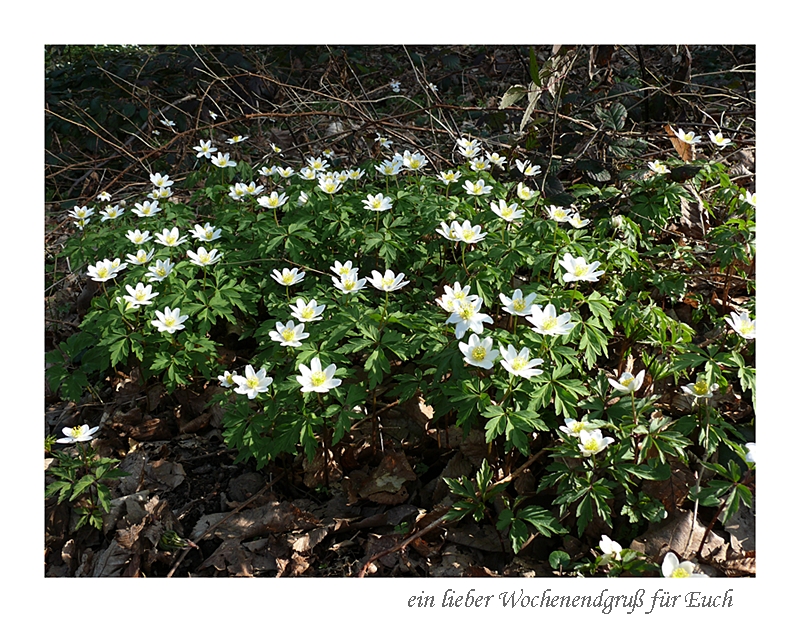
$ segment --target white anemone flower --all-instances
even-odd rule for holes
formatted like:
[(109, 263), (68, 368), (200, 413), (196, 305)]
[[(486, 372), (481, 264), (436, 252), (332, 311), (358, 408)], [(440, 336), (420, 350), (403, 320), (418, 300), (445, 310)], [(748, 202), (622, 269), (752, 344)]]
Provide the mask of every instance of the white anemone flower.
[(90, 218), (94, 213), (94, 208), (90, 208), (87, 206), (79, 207), (75, 206), (68, 214), (69, 216), (75, 219), (80, 220), (86, 220)]
[(143, 305), (148, 305), (152, 304), (152, 299), (159, 295), (158, 292), (152, 292), (152, 285), (145, 285), (139, 281), (134, 289), (129, 285), (124, 286), (130, 295), (123, 296), (123, 299), (136, 308)]
[(168, 247), (176, 247), (183, 243), (187, 240), (187, 236), (181, 236), (178, 228), (174, 226), (171, 230), (166, 228), (165, 227), (161, 233), (155, 233), (156, 242)]
[(368, 194), (366, 199), (362, 200), (365, 209), (376, 212), (380, 212), (388, 210), (392, 208), (392, 198), (387, 196), (385, 198), (381, 192), (375, 195)]
[(440, 299), (437, 299), (437, 302), (446, 312), (453, 313), (461, 302), (473, 302), (479, 300), (480, 297), (476, 295), (469, 295), (470, 287), (469, 285), (462, 287), (458, 281), (452, 287), (448, 285), (444, 285), (444, 293)]
[(320, 177), (318, 181), (318, 185), (322, 191), (327, 194), (332, 195), (338, 192), (342, 187), (342, 183), (337, 179), (333, 177)]
[(484, 157), (477, 157), (470, 160), (470, 169), (475, 172), (490, 171), (492, 167), (491, 161)]
[(512, 376), (519, 376), (526, 379), (542, 374), (543, 370), (536, 368), (545, 361), (540, 358), (530, 358), (530, 351), (528, 347), (524, 347), (518, 352), (513, 345), (509, 345), (507, 348), (501, 345), (499, 349), (502, 357), (501, 364)]
[(719, 148), (722, 149), (726, 147), (731, 143), (731, 139), (724, 137), (721, 132), (715, 134), (713, 131), (709, 131), (708, 134), (710, 142)]
[(180, 308), (171, 309), (168, 305), (163, 312), (155, 311), (157, 318), (150, 323), (157, 328), (159, 332), (167, 332), (172, 335), (177, 331), (185, 328), (184, 322), (190, 317), (187, 315), (180, 315)]
[(158, 204), (157, 200), (151, 201), (144, 201), (141, 203), (135, 203), (135, 208), (131, 211), (139, 217), (150, 217), (162, 211)]
[(289, 320), (286, 324), (277, 321), (275, 330), (268, 332), (271, 340), (279, 342), (281, 346), (290, 347), (299, 347), (302, 345), (301, 341), (309, 336), (309, 333), (304, 332), (304, 324), (299, 322), (296, 326), (293, 320)]
[(533, 325), (534, 331), (544, 335), (565, 335), (569, 333), (576, 324), (570, 321), (572, 315), (568, 312), (556, 316), (556, 311), (554, 305), (549, 304), (543, 309), (537, 305), (533, 305), (531, 309), (531, 314), (525, 318)]
[(497, 167), (501, 170), (504, 170), (504, 165), (508, 159), (506, 157), (502, 156), (495, 152), (494, 152), (487, 156), (487, 158), (491, 163), (491, 164)]
[(114, 206), (110, 206), (100, 212), (103, 215), (100, 222), (108, 220), (114, 220), (118, 218), (123, 214), (125, 210), (118, 205)]
[(678, 557), (671, 551), (666, 554), (662, 563), (661, 571), (663, 576), (669, 578), (689, 578), (708, 577), (704, 574), (694, 572), (694, 564), (690, 561), (679, 562)]
[(472, 333), (467, 343), (459, 342), (459, 347), (467, 364), (486, 369), (491, 369), (499, 353), (498, 350), (492, 350), (492, 344), (493, 340), (490, 336), (483, 339)]
[(517, 203), (506, 204), (506, 200), (500, 199), (497, 203), (493, 202), (490, 203), (491, 210), (499, 217), (507, 222), (511, 222), (522, 218), (525, 216), (525, 212), (521, 209), (519, 207)]
[(220, 381), (220, 385), (225, 388), (231, 388), (236, 384), (234, 378), (234, 374), (231, 372), (226, 370), (223, 374), (218, 376), (218, 380)]
[(223, 154), (218, 154), (214, 156), (211, 156), (211, 162), (216, 166), (220, 168), (235, 167), (237, 166), (237, 162), (230, 159), (230, 153), (225, 153)]
[(148, 267), (148, 281), (153, 282), (160, 282), (167, 278), (172, 271), (175, 265), (169, 259), (163, 260), (158, 259), (155, 266), (152, 265)]
[(144, 249), (138, 249), (135, 255), (129, 254), (126, 256), (128, 263), (136, 265), (143, 265), (148, 263), (152, 258), (156, 249), (151, 249), (149, 252)]
[(671, 172), (667, 165), (662, 162), (656, 160), (654, 161), (648, 162), (648, 168), (652, 171), (657, 174), (666, 174)]
[(403, 166), (408, 170), (417, 171), (425, 167), (428, 163), (427, 158), (422, 154), (418, 152), (410, 153), (409, 151), (405, 151), (403, 155)]
[(697, 144), (701, 142), (701, 138), (695, 135), (693, 131), (688, 132), (684, 132), (682, 129), (678, 129), (676, 133), (676, 137), (680, 140), (688, 144), (693, 145)]
[(519, 171), (525, 176), (535, 176), (541, 172), (541, 168), (539, 165), (535, 165), (531, 164), (528, 160), (522, 161), (518, 159), (515, 160), (515, 164)]
[(448, 185), (457, 181), (461, 177), (461, 173), (457, 171), (448, 170), (440, 173), (436, 176), (440, 181)]
[(337, 289), (346, 294), (351, 294), (356, 293), (366, 286), (366, 278), (358, 278), (358, 269), (353, 269), (348, 275), (339, 277), (334, 276), (332, 279), (334, 285)]
[(581, 420), (577, 420), (570, 418), (565, 418), (565, 425), (559, 427), (560, 430), (569, 436), (579, 437), (582, 430), (590, 431), (596, 428), (596, 424), (586, 420), (585, 418)]
[(450, 228), (451, 232), (456, 236), (455, 239), (469, 244), (474, 244), (484, 239), (488, 233), (484, 232), (481, 232), (481, 225), (471, 225), (470, 221), (466, 219), (463, 223), (453, 222)]
[(493, 319), (488, 315), (480, 312), (483, 301), (480, 297), (472, 298), (461, 301), (458, 301), (453, 312), (444, 324), (455, 324), (455, 335), (457, 339), (461, 339), (468, 329), (477, 334), (481, 334), (484, 329), (484, 323), (493, 324)]
[(202, 267), (206, 267), (214, 264), (221, 260), (222, 256), (217, 249), (213, 249), (210, 251), (206, 251), (205, 247), (199, 247), (196, 253), (191, 251), (187, 251), (187, 255), (190, 259), (190, 263)]
[(573, 213), (573, 209), (566, 209), (560, 206), (550, 205), (545, 208), (547, 212), (550, 219), (559, 222), (568, 222), (571, 217), (572, 217)]
[(248, 399), (253, 399), (260, 393), (265, 393), (274, 380), (267, 376), (266, 370), (262, 367), (257, 373), (251, 365), (247, 365), (245, 369), (245, 376), (234, 375), (233, 380), (238, 386), (234, 389), (236, 393), (247, 395)]
[(337, 260), (334, 265), (329, 268), (334, 274), (340, 277), (345, 277), (349, 275), (354, 269), (352, 265), (352, 261), (348, 261), (342, 264)]
[(504, 306), (502, 308), (511, 315), (520, 316), (530, 315), (533, 302), (536, 298), (536, 293), (530, 293), (525, 297), (520, 289), (515, 289), (510, 298), (504, 294), (499, 295), (500, 299)]
[(516, 189), (517, 196), (520, 200), (525, 201), (530, 200), (534, 198), (533, 190), (521, 182), (519, 182)]
[(623, 372), (618, 380), (610, 378), (608, 380), (611, 386), (623, 393), (635, 393), (642, 385), (644, 380), (645, 370), (643, 369), (635, 376), (629, 372)]
[(714, 393), (720, 386), (716, 383), (710, 385), (703, 379), (698, 378), (695, 383), (688, 384), (681, 387), (684, 393), (697, 399), (708, 399), (712, 397)]
[(297, 268), (283, 268), (281, 272), (276, 269), (271, 273), (272, 278), (282, 285), (287, 286), (287, 287), (301, 282), (305, 276), (305, 272), (299, 272)]
[(457, 224), (456, 222), (451, 223), (451, 225), (447, 225), (445, 222), (441, 222), (439, 227), (436, 231), (444, 237), (449, 240), (456, 241), (460, 241), (456, 231), (453, 226)]
[(745, 339), (755, 339), (756, 335), (756, 321), (750, 319), (749, 314), (746, 310), (737, 315), (734, 311), (730, 313), (730, 318), (726, 317), (725, 320), (735, 332)]
[(84, 442), (93, 440), (93, 436), (99, 429), (99, 425), (91, 428), (86, 424), (79, 426), (62, 428), (62, 432), (65, 436), (57, 440), (56, 443), (70, 444), (80, 442)]
[(211, 146), (211, 140), (203, 141), (201, 138), (199, 146), (194, 146), (193, 149), (197, 151), (196, 157), (198, 158), (204, 157), (210, 159), (213, 153), (217, 152), (217, 148)]
[(92, 280), (98, 282), (104, 282), (115, 278), (128, 265), (125, 263), (120, 263), (120, 259), (111, 260), (105, 259), (98, 262), (93, 266), (89, 266), (87, 271)]
[(600, 264), (599, 260), (587, 265), (586, 259), (582, 257), (573, 257), (570, 253), (566, 253), (563, 259), (559, 260), (559, 264), (564, 268), (565, 272), (563, 278), (565, 282), (578, 281), (584, 281), (597, 282), (599, 277), (606, 272), (602, 270), (596, 271)]
[(275, 209), (284, 205), (289, 200), (285, 193), (278, 194), (275, 190), (267, 196), (262, 196), (257, 199), (259, 205), (268, 209)]
[(137, 245), (140, 245), (145, 243), (151, 239), (150, 231), (141, 232), (138, 228), (137, 230), (131, 231), (130, 230), (126, 233), (126, 237), (133, 243)]
[(387, 292), (395, 291), (407, 285), (410, 281), (403, 281), (405, 274), (401, 272), (397, 275), (391, 270), (387, 270), (382, 276), (380, 272), (373, 270), (371, 277), (367, 277), (367, 279), (376, 289)]
[(221, 237), (222, 231), (219, 227), (215, 229), (210, 223), (205, 223), (204, 227), (196, 223), (193, 231), (191, 233), (194, 238), (203, 242), (209, 242), (217, 240)]
[(578, 212), (574, 212), (569, 219), (570, 224), (573, 228), (577, 228), (579, 229), (584, 227), (590, 223), (590, 219), (582, 219)]
[(480, 179), (473, 183), (469, 180), (464, 182), (463, 187), (466, 191), (468, 195), (479, 196), (491, 194), (490, 193), (493, 187), (494, 186), (487, 186), (484, 180)]
[(615, 541), (610, 539), (607, 535), (603, 535), (599, 543), (599, 547), (603, 555), (603, 561), (606, 563), (611, 560), (616, 560), (618, 561), (622, 559), (621, 553), (622, 549), (621, 545)]
[(579, 449), (584, 457), (588, 457), (596, 454), (602, 451), (610, 444), (614, 442), (614, 439), (610, 437), (604, 437), (601, 430), (595, 429), (590, 432), (584, 429), (580, 431), (579, 435), (580, 439), (579, 445)]
[(386, 176), (395, 176), (399, 174), (403, 167), (402, 160), (385, 160), (378, 165), (374, 166), (378, 172)]
[(336, 368), (336, 364), (331, 364), (323, 370), (320, 361), (319, 357), (313, 357), (309, 367), (300, 363), (299, 370), (301, 375), (295, 377), (301, 387), (301, 392), (315, 392), (322, 393), (327, 392), (338, 386), (342, 383), (341, 379), (334, 378)]
[(173, 181), (169, 179), (169, 175), (163, 175), (159, 173), (155, 173), (150, 175), (150, 180), (154, 187), (161, 188), (165, 188), (173, 185)]
[(756, 461), (756, 442), (745, 443), (745, 447), (747, 451), (745, 458), (745, 462), (751, 463), (755, 465)]
[(307, 303), (302, 299), (297, 299), (294, 305), (288, 305), (292, 312), (291, 315), (301, 321), (304, 322), (318, 321), (322, 319), (322, 315), (327, 305), (319, 305), (314, 298)]

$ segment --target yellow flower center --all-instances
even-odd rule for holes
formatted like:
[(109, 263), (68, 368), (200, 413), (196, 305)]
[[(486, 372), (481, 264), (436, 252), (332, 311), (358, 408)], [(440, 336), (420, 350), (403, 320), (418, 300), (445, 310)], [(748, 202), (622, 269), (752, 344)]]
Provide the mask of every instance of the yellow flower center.
[(356, 285), (356, 284), (355, 280), (351, 279), (346, 279), (343, 283), (343, 288), (348, 291), (353, 290)]
[(546, 317), (542, 323), (542, 330), (548, 331), (552, 330), (556, 327), (558, 323), (556, 317)]
[(257, 388), (259, 384), (259, 380), (257, 376), (252, 376), (248, 378), (247, 377), (246, 383), (249, 388), (254, 389), (252, 388)]
[(525, 300), (521, 298), (512, 301), (512, 306), (515, 311), (520, 312), (524, 310), (526, 306)]
[(384, 289), (388, 289), (389, 288), (393, 285), (394, 281), (395, 280), (391, 279), (385, 277), (381, 279), (381, 283)]
[(524, 369), (528, 364), (528, 359), (521, 357), (515, 357), (511, 363), (511, 367), (516, 371)]
[(466, 305), (462, 305), (458, 312), (460, 317), (464, 320), (470, 320), (474, 315), (474, 309), (470, 306)]
[(309, 319), (313, 317), (314, 315), (314, 309), (311, 307), (307, 307), (305, 308), (304, 308), (300, 315), (305, 319)]
[(633, 382), (635, 378), (633, 377), (629, 377), (631, 378), (622, 379), (620, 382), (623, 386), (628, 387), (629, 387), (632, 382)]
[(168, 235), (165, 239), (166, 243), (171, 246), (172, 245), (176, 242), (177, 238), (177, 237), (172, 235)]
[(481, 361), (485, 358), (486, 354), (486, 349), (482, 346), (478, 346), (473, 349), (472, 354), (472, 358), (477, 361)]
[(699, 395), (703, 395), (708, 393), (709, 388), (707, 382), (702, 380), (698, 380), (694, 386), (694, 390), (695, 394)]
[(314, 387), (318, 387), (322, 385), (326, 382), (327, 378), (326, 374), (322, 371), (318, 371), (311, 374), (311, 383)]
[(585, 451), (591, 452), (595, 452), (599, 450), (599, 443), (596, 439), (592, 437), (587, 440), (583, 445)]
[(573, 422), (571, 425), (571, 429), (573, 433), (578, 433), (582, 430), (587, 428), (585, 422), (581, 421), (576, 421), (578, 422)]
[(293, 281), (293, 275), (290, 273), (286, 273), (282, 275), (282, 282), (286, 285), (291, 285)]
[(746, 321), (741, 323), (740, 332), (742, 335), (746, 335), (752, 333), (755, 329), (754, 323)]
[(174, 317), (168, 316), (169, 317), (165, 317), (164, 322), (165, 326), (171, 327), (172, 326), (176, 324), (176, 320)]
[(137, 301), (141, 301), (146, 300), (146, 292), (143, 290), (137, 290), (134, 295), (134, 296)]
[(285, 328), (282, 332), (281, 334), (285, 342), (286, 341), (293, 341), (295, 338), (295, 330), (287, 328)]
[(574, 272), (575, 276), (579, 276), (578, 277), (586, 275), (589, 271), (588, 266), (584, 265), (579, 265), (574, 268)]
[(81, 427), (79, 426), (74, 426), (70, 431), (70, 435), (71, 437), (76, 438), (80, 436), (81, 434)]
[(162, 277), (166, 276), (166, 269), (162, 267), (157, 267), (156, 270), (157, 275)]
[(468, 241), (472, 240), (475, 236), (475, 235), (474, 231), (470, 229), (467, 229), (462, 231), (463, 240)]
[(98, 277), (102, 278), (106, 278), (109, 274), (109, 270), (104, 266), (97, 270), (97, 273)]
[(670, 578), (687, 578), (691, 577), (691, 573), (684, 568), (678, 567), (671, 573)]
[(563, 218), (566, 216), (566, 212), (561, 208), (557, 208), (554, 212), (554, 218)]

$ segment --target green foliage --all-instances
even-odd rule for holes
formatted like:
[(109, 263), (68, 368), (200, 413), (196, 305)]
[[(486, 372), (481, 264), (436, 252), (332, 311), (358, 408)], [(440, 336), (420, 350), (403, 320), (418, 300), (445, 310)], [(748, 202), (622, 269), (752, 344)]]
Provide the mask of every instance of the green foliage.
[(45, 488), (45, 497), (57, 497), (57, 504), (69, 503), (79, 518), (75, 526), (75, 531), (86, 523), (98, 530), (103, 527), (103, 516), (110, 511), (111, 493), (107, 483), (130, 474), (116, 468), (120, 460), (98, 457), (92, 448), (86, 449), (79, 445), (78, 456), (71, 455), (65, 451), (57, 451), (52, 454), (56, 461), (48, 470), (48, 474), (55, 479)]

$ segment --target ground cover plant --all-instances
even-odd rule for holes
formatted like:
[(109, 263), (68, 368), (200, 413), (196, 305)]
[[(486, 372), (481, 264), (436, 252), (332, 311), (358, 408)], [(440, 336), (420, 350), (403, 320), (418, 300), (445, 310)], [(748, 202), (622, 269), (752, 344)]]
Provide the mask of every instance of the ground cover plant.
[[(547, 46), (515, 49), (274, 48), (222, 51), (211, 48), (48, 50), (49, 251), (46, 476), (48, 573), (54, 575), (444, 575), (680, 576), (754, 573), (754, 541), (732, 527), (755, 516), (755, 213), (752, 49)], [(164, 83), (160, 90), (133, 71), (148, 61)], [(192, 67), (197, 82), (176, 80), (169, 66)], [(89, 85), (64, 100), (78, 77)]]

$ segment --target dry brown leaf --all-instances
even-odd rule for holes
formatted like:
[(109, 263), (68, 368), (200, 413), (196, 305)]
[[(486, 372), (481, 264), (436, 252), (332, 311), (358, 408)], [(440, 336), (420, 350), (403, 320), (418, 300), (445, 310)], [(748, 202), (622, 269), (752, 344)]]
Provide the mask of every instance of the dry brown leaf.
[(671, 143), (682, 160), (688, 162), (696, 160), (696, 147), (685, 142), (679, 138), (671, 126), (668, 124), (663, 127)]

